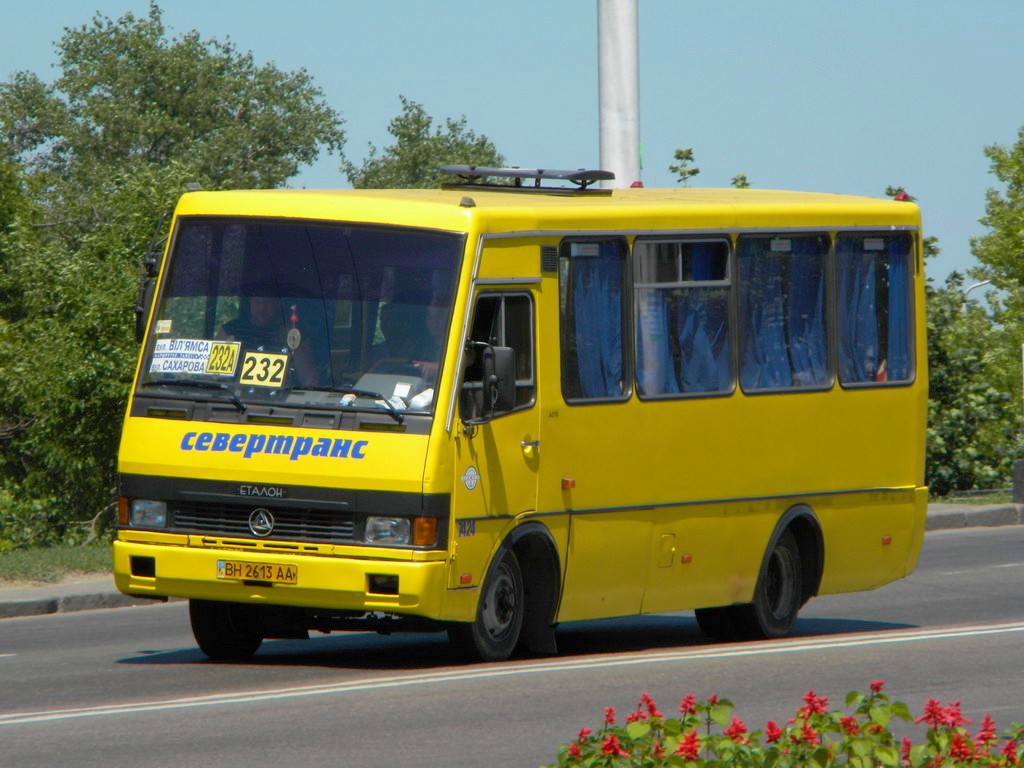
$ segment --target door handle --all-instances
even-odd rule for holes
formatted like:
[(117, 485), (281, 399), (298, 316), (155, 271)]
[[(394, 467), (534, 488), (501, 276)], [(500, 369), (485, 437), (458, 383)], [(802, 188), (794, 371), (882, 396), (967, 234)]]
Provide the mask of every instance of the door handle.
[(539, 448), (540, 442), (539, 440), (532, 440), (528, 441), (521, 441), (520, 445), (524, 449), (535, 448)]

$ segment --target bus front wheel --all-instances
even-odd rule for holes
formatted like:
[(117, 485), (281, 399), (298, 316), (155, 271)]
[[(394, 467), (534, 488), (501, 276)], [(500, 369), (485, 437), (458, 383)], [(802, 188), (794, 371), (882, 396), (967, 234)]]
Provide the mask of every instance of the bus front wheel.
[(519, 640), (525, 611), (525, 598), (522, 574), (517, 557), (510, 549), (504, 549), (492, 564), (484, 581), (475, 619), (472, 623), (451, 625), (448, 635), (456, 646), (477, 656), (484, 661), (502, 661), (508, 659), (514, 651)]
[(261, 645), (263, 638), (255, 606), (195, 599), (190, 599), (189, 604), (190, 621), (194, 637), (201, 651), (211, 659), (218, 661), (243, 660), (250, 658)]

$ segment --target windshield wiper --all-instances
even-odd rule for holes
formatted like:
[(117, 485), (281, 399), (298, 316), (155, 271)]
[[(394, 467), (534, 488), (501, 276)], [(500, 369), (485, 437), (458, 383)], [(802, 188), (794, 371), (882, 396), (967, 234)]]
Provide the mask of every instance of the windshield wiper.
[[(200, 381), (185, 379), (167, 379), (165, 380), (145, 382), (140, 385), (141, 388), (146, 388), (160, 386), (172, 386), (187, 387), (211, 390), (218, 390), (223, 391), (229, 402), (235, 406), (241, 413), (247, 410), (246, 404), (225, 384), (216, 382)], [(220, 402), (220, 399), (213, 401), (206, 402)]]
[(321, 391), (355, 395), (355, 396), (370, 399), (384, 404), (386, 412), (399, 424), (404, 424), (404, 416), (389, 399), (384, 394), (370, 390), (366, 390), (348, 386), (314, 386), (312, 387), (304, 387), (304, 391)]

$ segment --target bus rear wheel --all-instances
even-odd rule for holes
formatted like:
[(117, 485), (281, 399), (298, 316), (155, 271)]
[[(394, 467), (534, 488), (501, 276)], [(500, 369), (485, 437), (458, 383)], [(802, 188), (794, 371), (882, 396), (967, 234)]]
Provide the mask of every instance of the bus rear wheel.
[(219, 661), (235, 661), (248, 659), (258, 650), (263, 639), (256, 607), (242, 604), (190, 599), (189, 604), (190, 621), (194, 637), (201, 651), (211, 659)]
[(769, 553), (765, 568), (758, 581), (752, 603), (737, 607), (743, 635), (756, 639), (774, 639), (788, 635), (796, 621), (798, 612), (802, 604), (802, 572), (799, 546), (793, 534), (787, 530), (778, 539)]
[(507, 548), (501, 552), (492, 564), (484, 581), (475, 619), (472, 623), (452, 625), (448, 631), (453, 644), (485, 661), (503, 661), (511, 656), (519, 642), (525, 611), (525, 595), (521, 570), (516, 554)]

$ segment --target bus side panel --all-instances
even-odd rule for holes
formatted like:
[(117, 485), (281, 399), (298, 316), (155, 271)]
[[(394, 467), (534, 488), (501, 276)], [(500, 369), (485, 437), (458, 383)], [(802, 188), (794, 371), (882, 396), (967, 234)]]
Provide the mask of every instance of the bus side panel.
[(571, 515), (568, 560), (559, 620), (564, 621), (636, 614), (640, 612), (645, 588), (649, 543), (651, 538), (653, 511), (648, 508)]
[(828, 594), (873, 589), (913, 573), (920, 550), (927, 507), (927, 489), (919, 488), (905, 491), (891, 491), (832, 498), (819, 511), (824, 533), (825, 567), (819, 594)]

